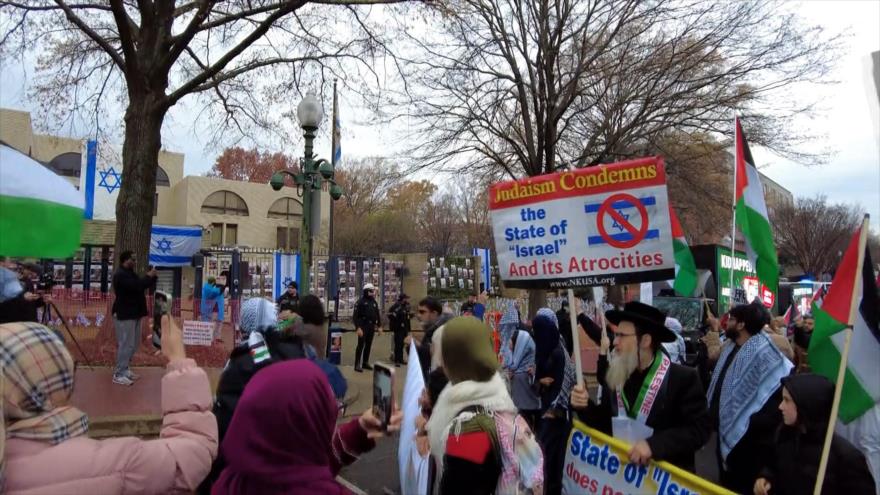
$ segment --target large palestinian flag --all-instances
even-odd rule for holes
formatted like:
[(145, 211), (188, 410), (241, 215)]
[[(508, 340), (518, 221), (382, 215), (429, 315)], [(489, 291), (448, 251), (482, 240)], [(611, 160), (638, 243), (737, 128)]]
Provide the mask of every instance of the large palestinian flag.
[(83, 214), (83, 197), (70, 183), (31, 158), (8, 146), (0, 144), (0, 256), (44, 258), (68, 258), (79, 248)]
[(738, 118), (735, 121), (735, 203), (736, 225), (744, 235), (746, 251), (750, 262), (756, 271), (759, 281), (776, 295), (778, 294), (778, 284), (779, 272), (777, 256), (760, 178)]
[(680, 296), (687, 297), (693, 296), (698, 284), (698, 275), (694, 259), (689, 247), (680, 223), (671, 204), (669, 204), (669, 212), (673, 241), (673, 247), (675, 266), (675, 277), (673, 288)]
[(839, 266), (833, 282), (825, 297), (821, 307), (814, 302), (812, 308), (815, 325), (808, 352), (810, 365), (813, 371), (836, 382), (845, 338), (844, 329), (852, 325), (853, 331), (840, 403), (839, 418), (846, 424), (858, 418), (880, 401), (880, 325), (880, 304), (871, 261), (862, 230), (867, 229), (867, 223), (855, 233)]

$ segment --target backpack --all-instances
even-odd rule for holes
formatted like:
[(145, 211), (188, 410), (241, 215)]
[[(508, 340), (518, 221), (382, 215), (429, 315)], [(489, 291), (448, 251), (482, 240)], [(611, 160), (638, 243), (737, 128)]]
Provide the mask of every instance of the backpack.
[(460, 418), (465, 421), (473, 421), (489, 434), (492, 441), (492, 450), (501, 471), (495, 492), (498, 495), (527, 495), (543, 493), (543, 454), (535, 436), (522, 416), (512, 412), (496, 412), (490, 413), (477, 405), (461, 411), (473, 414), (470, 419)]

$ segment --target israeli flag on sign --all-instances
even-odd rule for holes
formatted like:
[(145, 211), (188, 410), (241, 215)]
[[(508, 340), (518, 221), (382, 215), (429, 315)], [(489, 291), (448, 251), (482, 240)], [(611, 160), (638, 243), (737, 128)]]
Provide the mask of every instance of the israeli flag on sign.
[(298, 284), (300, 283), (299, 260), (299, 256), (295, 254), (284, 254), (280, 252), (276, 252), (274, 258), (273, 295), (273, 299), (276, 300), (281, 296), (290, 282), (294, 281)]
[(175, 267), (180, 266), (189, 266), (192, 261), (192, 256), (198, 252), (201, 247), (202, 235), (202, 230), (200, 226), (178, 226), (152, 225), (151, 232), (149, 259), (149, 263), (155, 266)]

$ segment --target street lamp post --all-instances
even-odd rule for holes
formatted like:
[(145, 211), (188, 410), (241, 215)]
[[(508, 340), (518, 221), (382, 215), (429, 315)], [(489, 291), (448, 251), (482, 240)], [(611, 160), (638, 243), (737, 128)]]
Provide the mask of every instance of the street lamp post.
[(276, 191), (282, 190), (286, 176), (290, 176), (293, 180), (298, 192), (302, 199), (302, 217), (300, 233), (300, 256), (299, 263), (300, 279), (299, 290), (304, 294), (310, 293), (310, 270), (312, 259), (312, 242), (314, 235), (320, 228), (320, 202), (319, 197), (323, 181), (330, 182), (329, 192), (332, 200), (338, 200), (342, 195), (342, 188), (334, 181), (334, 167), (326, 160), (316, 158), (313, 151), (314, 138), (323, 118), (321, 103), (313, 93), (308, 93), (297, 108), (297, 117), (304, 132), (305, 146), (301, 170), (297, 172), (284, 169), (275, 172), (270, 181), (271, 187)]

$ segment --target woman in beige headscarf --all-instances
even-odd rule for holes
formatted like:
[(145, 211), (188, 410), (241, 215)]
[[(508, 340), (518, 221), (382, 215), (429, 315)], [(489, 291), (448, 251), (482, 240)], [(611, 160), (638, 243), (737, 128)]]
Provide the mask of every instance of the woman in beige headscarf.
[(30, 495), (80, 493), (103, 494), (192, 492), (208, 472), (217, 451), (217, 423), (210, 411), (212, 400), (207, 374), (191, 360), (186, 358), (180, 329), (166, 316), (162, 320), (162, 350), (169, 359), (166, 373), (162, 380), (163, 425), (158, 439), (150, 440), (129, 437), (95, 440), (87, 437), (88, 419), (84, 412), (69, 404), (74, 385), (74, 362), (61, 339), (50, 328), (34, 323), (12, 323), (0, 325), (0, 407), (3, 417), (0, 438), (0, 455), (3, 465), (0, 469), (0, 492), (11, 495), (25, 493)]

